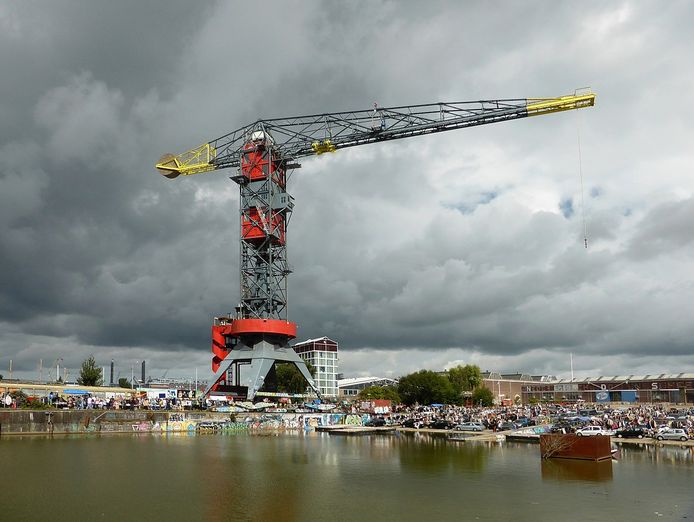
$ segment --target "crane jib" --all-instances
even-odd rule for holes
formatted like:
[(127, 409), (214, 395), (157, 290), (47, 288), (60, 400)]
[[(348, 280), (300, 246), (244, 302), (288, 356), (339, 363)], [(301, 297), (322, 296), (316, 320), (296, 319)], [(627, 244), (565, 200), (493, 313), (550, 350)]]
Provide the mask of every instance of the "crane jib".
[(589, 92), (553, 98), (541, 98), (490, 100), (471, 102), (443, 102), (436, 104), (406, 106), (347, 112), (343, 112), (256, 121), (210, 142), (176, 156), (164, 155), (157, 165), (158, 170), (168, 178), (230, 168), (239, 167), (240, 155), (244, 147), (257, 135), (271, 140), (274, 150), (284, 159), (292, 159), (332, 152), (338, 149), (417, 136), (570, 110), (593, 106), (595, 101), (595, 93)]

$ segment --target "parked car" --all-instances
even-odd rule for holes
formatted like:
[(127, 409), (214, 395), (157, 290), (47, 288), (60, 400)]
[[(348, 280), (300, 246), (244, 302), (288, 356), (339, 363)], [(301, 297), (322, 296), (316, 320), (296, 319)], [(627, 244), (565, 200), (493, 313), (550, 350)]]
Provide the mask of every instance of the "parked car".
[(510, 421), (503, 421), (499, 423), (497, 427), (497, 431), (499, 431), (516, 430), (517, 428), (516, 424)]
[(581, 425), (584, 421), (579, 418), (580, 417), (570, 416), (560, 416), (557, 420), (557, 424), (567, 424), (575, 427)]
[(536, 425), (536, 421), (527, 417), (519, 417), (515, 422), (515, 424), (519, 427), (525, 427), (532, 426)]
[(482, 423), (478, 422), (468, 422), (457, 425), (454, 429), (458, 431), (476, 431), (480, 432), (484, 431), (485, 427)]
[(689, 437), (687, 433), (684, 429), (673, 428), (659, 433), (656, 437), (658, 441), (668, 440), (672, 440), (687, 441)]
[(650, 436), (648, 432), (643, 428), (639, 426), (630, 426), (616, 430), (615, 436), (619, 438), (637, 438), (641, 439), (645, 437)]
[(386, 421), (384, 418), (380, 417), (373, 417), (366, 421), (364, 425), (370, 427), (381, 427), (386, 425)]
[(402, 427), (409, 428), (415, 428), (415, 419), (409, 418), (411, 419), (407, 419), (401, 423)]
[(576, 435), (581, 436), (609, 435), (613, 435), (615, 433), (609, 430), (605, 430), (599, 426), (587, 426), (576, 430)]
[(431, 429), (452, 429), (456, 426), (453, 422), (443, 419), (436, 419), (430, 423), (427, 427)]
[(559, 422), (554, 424), (550, 428), (550, 433), (559, 433), (564, 434), (573, 433), (574, 429), (572, 425), (563, 422)]

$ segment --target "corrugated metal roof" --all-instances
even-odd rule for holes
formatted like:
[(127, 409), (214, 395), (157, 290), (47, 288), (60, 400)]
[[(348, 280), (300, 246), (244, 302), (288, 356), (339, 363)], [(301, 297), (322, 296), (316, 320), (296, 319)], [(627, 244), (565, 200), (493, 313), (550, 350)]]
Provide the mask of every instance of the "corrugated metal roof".
[(677, 374), (642, 375), (602, 376), (595, 377), (573, 378), (575, 379), (565, 378), (551, 382), (558, 384), (577, 383), (604, 382), (623, 382), (628, 381), (633, 382), (644, 381), (667, 380), (690, 380), (694, 379), (694, 373), (681, 373)]
[(337, 381), (338, 387), (346, 387), (364, 384), (371, 382), (382, 381), (388, 381), (394, 383), (399, 382), (395, 379), (384, 377), (358, 377), (356, 378), (351, 378), (341, 379)]

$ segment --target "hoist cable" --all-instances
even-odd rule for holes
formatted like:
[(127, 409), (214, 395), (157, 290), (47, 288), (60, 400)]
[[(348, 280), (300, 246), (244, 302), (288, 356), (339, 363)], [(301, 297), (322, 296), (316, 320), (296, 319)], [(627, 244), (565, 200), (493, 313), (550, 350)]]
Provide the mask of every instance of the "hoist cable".
[(581, 209), (584, 237), (584, 245), (586, 249), (588, 248), (587, 225), (585, 213), (584, 190), (584, 183), (582, 169), (581, 137), (580, 130), (581, 122), (580, 118), (580, 114), (578, 114), (577, 134), (578, 156), (579, 173), (580, 181)]

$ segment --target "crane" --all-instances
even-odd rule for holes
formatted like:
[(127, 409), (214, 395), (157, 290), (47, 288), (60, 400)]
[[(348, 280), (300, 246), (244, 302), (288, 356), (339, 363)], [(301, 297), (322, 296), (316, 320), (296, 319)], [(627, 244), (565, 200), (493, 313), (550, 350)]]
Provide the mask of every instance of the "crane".
[[(212, 392), (243, 394), (252, 401), (276, 362), (294, 363), (314, 391), (321, 394), (304, 362), (288, 344), (296, 335), (296, 324), (287, 319), (287, 277), (291, 273), (287, 260), (287, 225), (294, 206), (293, 199), (286, 189), (288, 172), (300, 167), (296, 160), (345, 148), (590, 107), (595, 104), (595, 94), (589, 90), (560, 97), (487, 100), (465, 102), (447, 102), (386, 108), (375, 105), (372, 109), (271, 119), (260, 119), (181, 154), (164, 154), (156, 165), (157, 170), (168, 179), (225, 169), (237, 169), (231, 179), (240, 186), (240, 302), (233, 315), (214, 318), (212, 329), (212, 378), (205, 394)], [(241, 386), (240, 368), (250, 364), (249, 376)]]

